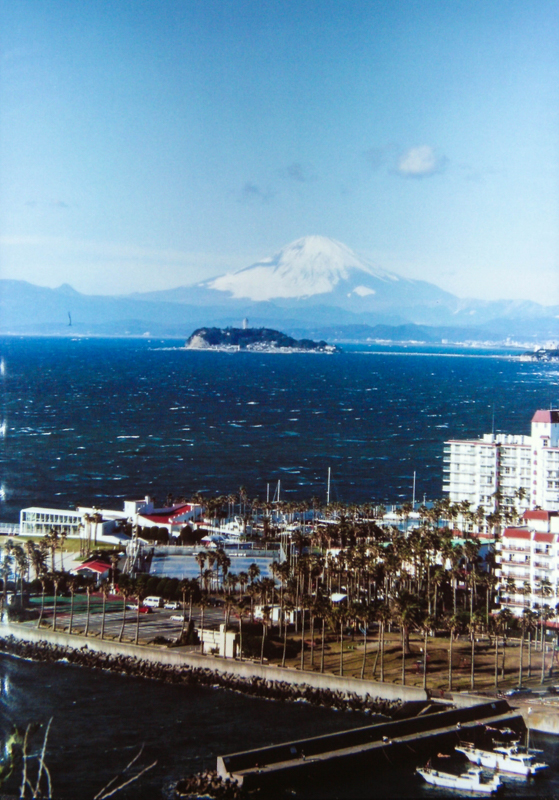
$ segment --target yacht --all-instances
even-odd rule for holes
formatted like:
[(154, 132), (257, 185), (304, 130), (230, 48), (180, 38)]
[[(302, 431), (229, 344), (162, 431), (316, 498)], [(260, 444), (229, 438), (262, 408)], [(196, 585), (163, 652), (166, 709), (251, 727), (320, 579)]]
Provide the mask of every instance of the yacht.
[(503, 771), (528, 777), (538, 774), (548, 769), (549, 765), (542, 761), (537, 761), (534, 752), (518, 746), (518, 743), (497, 746), (492, 750), (483, 750), (469, 743), (456, 746), (455, 750), (465, 755), (469, 761), (479, 766)]

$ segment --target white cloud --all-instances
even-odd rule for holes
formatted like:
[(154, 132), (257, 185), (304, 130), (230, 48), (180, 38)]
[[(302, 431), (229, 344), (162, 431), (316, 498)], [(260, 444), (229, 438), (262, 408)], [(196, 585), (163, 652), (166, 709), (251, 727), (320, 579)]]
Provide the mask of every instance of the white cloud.
[(438, 155), (434, 149), (428, 145), (423, 145), (410, 148), (401, 155), (397, 164), (397, 171), (402, 177), (419, 178), (426, 177), (442, 171), (446, 164), (447, 159), (443, 156)]

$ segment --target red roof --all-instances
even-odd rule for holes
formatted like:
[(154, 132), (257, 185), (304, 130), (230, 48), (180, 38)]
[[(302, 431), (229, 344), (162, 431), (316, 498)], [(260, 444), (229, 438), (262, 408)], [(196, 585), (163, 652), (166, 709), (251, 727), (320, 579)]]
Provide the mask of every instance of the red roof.
[(559, 410), (555, 409), (556, 410), (537, 410), (532, 418), (532, 422), (549, 423), (559, 423)]
[(523, 518), (527, 520), (533, 520), (548, 521), (551, 516), (557, 516), (557, 512), (551, 512), (543, 510), (537, 509), (539, 510), (526, 510), (523, 515)]
[(521, 528), (516, 528), (510, 527), (505, 529), (503, 535), (508, 538), (514, 538), (525, 539), (529, 540), (531, 538), (531, 534), (529, 530)]
[(164, 524), (172, 524), (177, 521), (177, 518), (192, 510), (193, 506), (190, 504), (185, 504), (183, 505), (174, 507), (170, 509), (166, 509), (160, 513), (144, 514), (140, 512), (140, 516), (157, 524), (157, 523)]
[(86, 569), (102, 574), (107, 571), (111, 569), (110, 565), (104, 562), (100, 561), (89, 561), (91, 562), (86, 562), (76, 567), (74, 571), (78, 571)]
[(555, 535), (551, 533), (536, 532), (534, 536), (534, 541), (539, 542), (553, 543), (555, 540)]

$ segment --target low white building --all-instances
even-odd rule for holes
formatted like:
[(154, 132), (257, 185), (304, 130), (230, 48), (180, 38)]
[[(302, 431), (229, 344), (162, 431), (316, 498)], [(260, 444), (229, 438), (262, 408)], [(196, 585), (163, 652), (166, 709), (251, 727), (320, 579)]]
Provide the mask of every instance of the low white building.
[(499, 494), (501, 507), (515, 507), (522, 512), (527, 509), (541, 508), (550, 511), (559, 511), (559, 409), (536, 411), (531, 421), (531, 435), (485, 434), (480, 439), (464, 440), (449, 440), (445, 442), (443, 491), (448, 493), (452, 502), (468, 501), (472, 511), (481, 506), (487, 514), (497, 509)]

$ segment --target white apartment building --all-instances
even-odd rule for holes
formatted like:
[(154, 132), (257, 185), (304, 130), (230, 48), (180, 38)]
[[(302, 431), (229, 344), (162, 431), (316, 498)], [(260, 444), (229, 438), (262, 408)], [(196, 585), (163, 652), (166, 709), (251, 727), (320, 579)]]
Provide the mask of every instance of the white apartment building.
[(521, 511), (538, 508), (550, 511), (559, 511), (559, 410), (537, 410), (532, 419), (530, 436), (502, 434), (485, 434), (479, 439), (445, 441), (443, 491), (448, 492), (451, 502), (467, 501), (473, 511), (481, 505), (488, 514), (496, 508), (495, 492), (500, 492), (502, 506), (514, 506)]
[(525, 608), (533, 610), (547, 606), (554, 610), (559, 600), (559, 513), (539, 510), (529, 510), (524, 513), (524, 525), (520, 527), (508, 527), (503, 532), (502, 538), (496, 542), (496, 558), (501, 607), (507, 607), (519, 617)]

